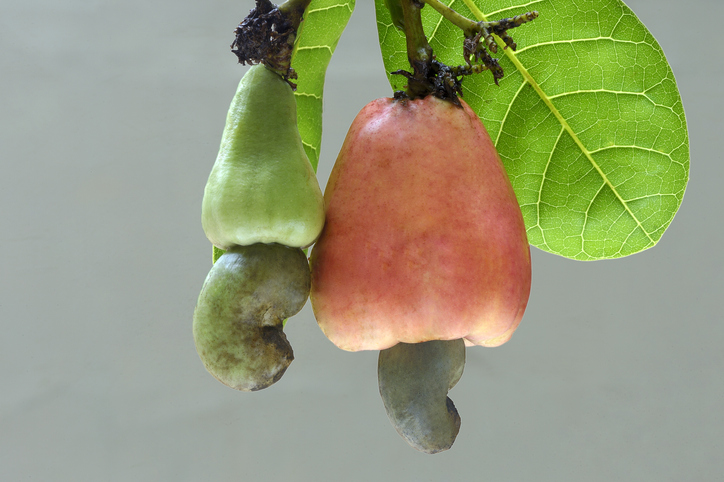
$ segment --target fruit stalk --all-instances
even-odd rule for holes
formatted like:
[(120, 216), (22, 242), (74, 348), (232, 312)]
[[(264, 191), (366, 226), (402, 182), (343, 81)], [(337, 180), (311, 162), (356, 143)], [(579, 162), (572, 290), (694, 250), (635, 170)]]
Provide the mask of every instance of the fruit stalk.
[(408, 61), (412, 69), (412, 75), (408, 77), (407, 96), (412, 99), (424, 97), (430, 93), (428, 75), (432, 68), (433, 56), (433, 51), (426, 38), (422, 24), (421, 11), (424, 5), (413, 0), (400, 0), (403, 17), (403, 27), (405, 32)]
[(235, 31), (235, 38), (231, 45), (232, 52), (238, 57), (239, 63), (252, 65), (262, 63), (283, 77), (293, 88), (297, 87), (288, 79), (295, 79), (297, 75), (291, 67), (291, 57), (299, 25), (303, 19), (304, 12), (312, 0), (289, 0), (278, 7), (269, 0), (256, 0), (256, 6), (238, 26)]
[(278, 7), (279, 11), (284, 15), (291, 24), (292, 27), (296, 32), (303, 18), (304, 13), (311, 2), (311, 0), (288, 0), (279, 6)]

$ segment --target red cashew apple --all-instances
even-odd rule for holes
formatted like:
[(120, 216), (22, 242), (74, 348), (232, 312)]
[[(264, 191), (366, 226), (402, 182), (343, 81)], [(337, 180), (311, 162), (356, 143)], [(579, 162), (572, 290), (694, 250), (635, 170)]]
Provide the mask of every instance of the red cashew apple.
[(461, 106), (431, 96), (417, 100), (378, 99), (365, 106), (352, 123), (331, 174), (324, 194), (327, 211), (325, 227), (311, 254), (312, 279), (311, 298), (314, 313), (324, 334), (343, 350), (383, 350), (400, 343), (418, 343), (433, 340), (464, 339), (467, 345), (497, 346), (507, 341), (519, 324), (527, 304), (531, 281), (530, 251), (520, 208), (506, 173), (489, 136), (477, 115), (461, 99)]

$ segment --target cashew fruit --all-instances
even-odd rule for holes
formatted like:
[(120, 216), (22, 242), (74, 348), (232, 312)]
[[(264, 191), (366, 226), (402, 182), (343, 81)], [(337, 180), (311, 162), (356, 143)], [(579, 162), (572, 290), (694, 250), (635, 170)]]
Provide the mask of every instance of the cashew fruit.
[(299, 312), (306, 302), (310, 288), (310, 272), (306, 256), (300, 248), (292, 248), (276, 244), (255, 244), (250, 246), (234, 247), (225, 252), (212, 267), (203, 285), (193, 317), (193, 335), (198, 354), (207, 370), (222, 383), (237, 390), (254, 391), (266, 388), (280, 379), (293, 359), (293, 351), (283, 331), (283, 320)]
[(305, 153), (297, 127), (296, 103), (292, 89), (280, 76), (259, 64), (250, 68), (242, 78), (229, 109), (218, 155), (205, 187), (202, 205), (202, 226), (209, 240), (220, 249), (226, 250), (234, 246), (246, 246), (258, 243), (275, 243), (292, 247), (307, 247), (316, 240), (324, 223), (324, 200), (312, 167)]
[(531, 281), (530, 251), (520, 207), (494, 145), (477, 115), (461, 100), (461, 107), (432, 96), (417, 100), (378, 99), (365, 106), (352, 123), (325, 189), (327, 216), (325, 227), (311, 254), (312, 281), (311, 302), (320, 328), (331, 341), (344, 350), (383, 350), (396, 344), (463, 338), (468, 345), (497, 346), (507, 341), (520, 322), (527, 304)]

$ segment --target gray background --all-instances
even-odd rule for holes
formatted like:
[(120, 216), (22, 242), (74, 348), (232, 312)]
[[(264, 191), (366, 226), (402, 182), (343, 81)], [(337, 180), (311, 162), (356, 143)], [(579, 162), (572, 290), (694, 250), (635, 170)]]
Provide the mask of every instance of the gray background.
[[(623, 260), (590, 263), (574, 262), (533, 249), (533, 287), (527, 314), (511, 342), (497, 349), (469, 349), (465, 374), (452, 394), (464, 423), (453, 450), (430, 457), (410, 449), (390, 426), (377, 392), (375, 352), (346, 353), (331, 345), (316, 326), (309, 305), (286, 328), (297, 357), (281, 381), (268, 390), (252, 394), (230, 391), (206, 373), (194, 350), (190, 317), (209, 264), (209, 245), (200, 227), (200, 196), (215, 156), (230, 97), (243, 70), (228, 49), (234, 27), (252, 7), (252, 1), (217, 1), (3, 0), (0, 9), (0, 381), (0, 480), (144, 481), (275, 480), (696, 481), (724, 480), (724, 329), (722, 325), (722, 110), (722, 1), (629, 0), (630, 5), (661, 43), (677, 77), (686, 110), (691, 140), (691, 179), (682, 208), (657, 247)], [(324, 140), (319, 173), (323, 186), (350, 122), (365, 103), (391, 93), (381, 64), (372, 1), (361, 0), (331, 62), (325, 94)]]

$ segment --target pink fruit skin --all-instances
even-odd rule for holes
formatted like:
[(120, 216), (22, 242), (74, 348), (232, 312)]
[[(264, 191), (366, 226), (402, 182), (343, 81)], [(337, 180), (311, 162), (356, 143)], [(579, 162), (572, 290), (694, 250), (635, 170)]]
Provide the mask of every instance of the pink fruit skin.
[(401, 101), (385, 98), (371, 102), (358, 114), (349, 130), (325, 190), (327, 215), (325, 227), (311, 254), (312, 279), (311, 302), (320, 328), (333, 343), (346, 351), (379, 350), (398, 344), (464, 338), (467, 345), (497, 346), (507, 341), (519, 324), (528, 300), (531, 281), (530, 251), (521, 212), (509, 180), (491, 140), (476, 114), (462, 101), (462, 108), (430, 96), (421, 100)]

